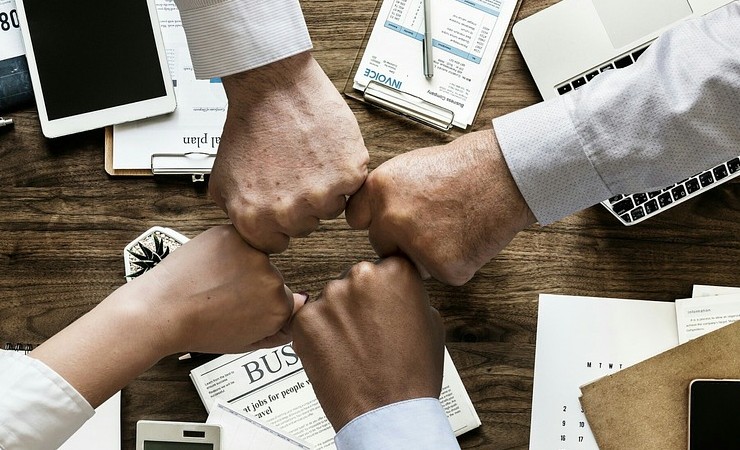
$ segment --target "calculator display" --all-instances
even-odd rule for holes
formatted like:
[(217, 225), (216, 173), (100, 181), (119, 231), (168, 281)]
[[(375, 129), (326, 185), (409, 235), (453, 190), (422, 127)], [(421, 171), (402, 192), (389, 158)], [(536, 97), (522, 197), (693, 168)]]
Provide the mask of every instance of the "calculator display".
[(201, 443), (168, 442), (158, 441), (144, 441), (143, 450), (213, 450), (214, 448), (213, 444)]

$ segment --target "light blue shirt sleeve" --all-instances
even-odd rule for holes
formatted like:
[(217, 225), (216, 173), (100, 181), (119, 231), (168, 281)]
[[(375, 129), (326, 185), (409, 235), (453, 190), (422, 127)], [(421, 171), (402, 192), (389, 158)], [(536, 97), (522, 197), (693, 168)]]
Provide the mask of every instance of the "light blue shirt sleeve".
[(366, 413), (354, 419), (343, 427), (336, 435), (335, 442), (338, 450), (371, 450), (386, 449), (403, 450), (428, 449), (443, 450), (460, 448), (443, 408), (438, 399), (432, 398), (421, 398), (396, 403), (382, 407)]
[(740, 127), (738, 121), (740, 106), (740, 2), (736, 1), (703, 17), (686, 21), (665, 33), (648, 48), (636, 63), (628, 67), (603, 73), (579, 90), (493, 120), (493, 126), (507, 164), (525, 200), (540, 223), (545, 225), (618, 194), (629, 194), (662, 188), (740, 155)]

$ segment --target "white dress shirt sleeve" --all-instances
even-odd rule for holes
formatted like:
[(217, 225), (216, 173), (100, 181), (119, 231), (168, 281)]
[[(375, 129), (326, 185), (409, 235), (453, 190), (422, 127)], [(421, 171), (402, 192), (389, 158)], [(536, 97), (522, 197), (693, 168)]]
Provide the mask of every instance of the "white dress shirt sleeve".
[(525, 200), (541, 224), (547, 224), (618, 194), (643, 192), (667, 186), (740, 155), (740, 2), (736, 1), (701, 18), (686, 21), (665, 33), (648, 48), (637, 62), (627, 68), (605, 72), (579, 90), (493, 120), (493, 126), (508, 166)]
[(396, 403), (382, 407), (366, 413), (354, 419), (344, 426), (336, 435), (335, 442), (338, 450), (358, 450), (401, 449), (405, 450), (426, 449), (444, 450), (460, 448), (439, 400), (434, 398), (421, 398)]
[(94, 414), (94, 410), (84, 398), (65, 380), (42, 362), (17, 352), (0, 350), (0, 419), (0, 450), (47, 450), (56, 449), (65, 441)]
[(310, 50), (312, 45), (298, 0), (174, 0), (179, 10), (186, 35), (196, 78), (205, 79), (230, 75), (252, 69)]

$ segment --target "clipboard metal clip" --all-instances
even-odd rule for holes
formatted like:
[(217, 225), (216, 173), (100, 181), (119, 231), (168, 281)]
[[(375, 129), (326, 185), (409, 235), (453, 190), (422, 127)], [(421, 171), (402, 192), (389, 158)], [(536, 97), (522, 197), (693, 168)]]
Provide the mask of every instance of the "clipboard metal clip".
[(434, 104), (414, 95), (390, 87), (373, 80), (368, 83), (363, 92), (363, 97), (365, 101), (372, 104), (410, 118), (443, 131), (448, 131), (452, 128), (455, 112)]
[(205, 175), (210, 174), (216, 157), (216, 153), (198, 152), (189, 152), (180, 154), (175, 153), (171, 154), (167, 153), (153, 154), (151, 157), (151, 170), (153, 175), (192, 175), (192, 182), (205, 182)]

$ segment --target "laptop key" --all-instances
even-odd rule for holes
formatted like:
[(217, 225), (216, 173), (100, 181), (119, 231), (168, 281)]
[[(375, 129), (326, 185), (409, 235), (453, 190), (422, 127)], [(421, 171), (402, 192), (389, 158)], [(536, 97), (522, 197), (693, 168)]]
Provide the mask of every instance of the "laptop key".
[(626, 223), (628, 223), (632, 222), (632, 218), (631, 218), (629, 213), (627, 213), (620, 216), (622, 220)]
[(619, 68), (623, 68), (628, 66), (632, 64), (632, 60), (629, 54), (615, 61), (614, 62), (615, 67), (619, 69)]
[(570, 85), (571, 84), (566, 84), (557, 88), (557, 93), (558, 91), (559, 95), (562, 95), (571, 91), (572, 89)]
[(714, 181), (711, 170), (706, 172), (702, 173), (699, 177), (700, 182), (702, 187), (705, 187), (715, 182)]
[(654, 198), (660, 194), (662, 192), (660, 191), (652, 191), (648, 193), (649, 198)]
[(577, 89), (585, 85), (586, 84), (586, 80), (582, 77), (579, 78), (574, 80), (571, 83), (574, 89)]
[(700, 189), (700, 185), (699, 181), (695, 178), (690, 178), (685, 184), (687, 190), (689, 194), (690, 194)]
[(623, 214), (629, 211), (634, 208), (634, 204), (631, 198), (628, 197), (624, 199), (613, 205), (613, 210), (619, 215)]
[(614, 196), (609, 199), (609, 202), (613, 204), (620, 200), (624, 197), (622, 194), (617, 194), (619, 195)]
[(601, 72), (605, 72), (605, 71), (614, 69), (614, 67), (611, 63), (606, 65), (600, 68)]
[(651, 214), (659, 209), (658, 205), (655, 199), (653, 199), (646, 203), (644, 207), (647, 214)]
[(687, 194), (685, 189), (684, 186), (680, 185), (674, 188), (673, 188), (671, 192), (673, 195), (674, 200), (679, 200), (682, 198), (686, 197)]
[(718, 180), (722, 179), (728, 176), (728, 172), (727, 169), (724, 164), (714, 168), (713, 171), (715, 179)]
[(661, 207), (664, 207), (671, 204), (673, 201), (672, 197), (670, 193), (667, 192), (662, 194), (658, 197), (658, 202)]
[(637, 60), (647, 48), (648, 47), (644, 47), (644, 48), (636, 50), (636, 51), (632, 53), (633, 58), (636, 62)]
[(596, 70), (586, 75), (586, 80), (589, 81), (590, 81), (600, 73), (598, 70)]
[(740, 158), (734, 158), (727, 163), (730, 173), (734, 173), (740, 170)]
[(631, 212), (631, 213), (633, 220), (637, 220), (644, 217), (645, 215), (645, 213), (642, 207), (640, 206)]
[(648, 200), (648, 194), (644, 193), (633, 194), (633, 198), (636, 205), (640, 205), (644, 203)]

